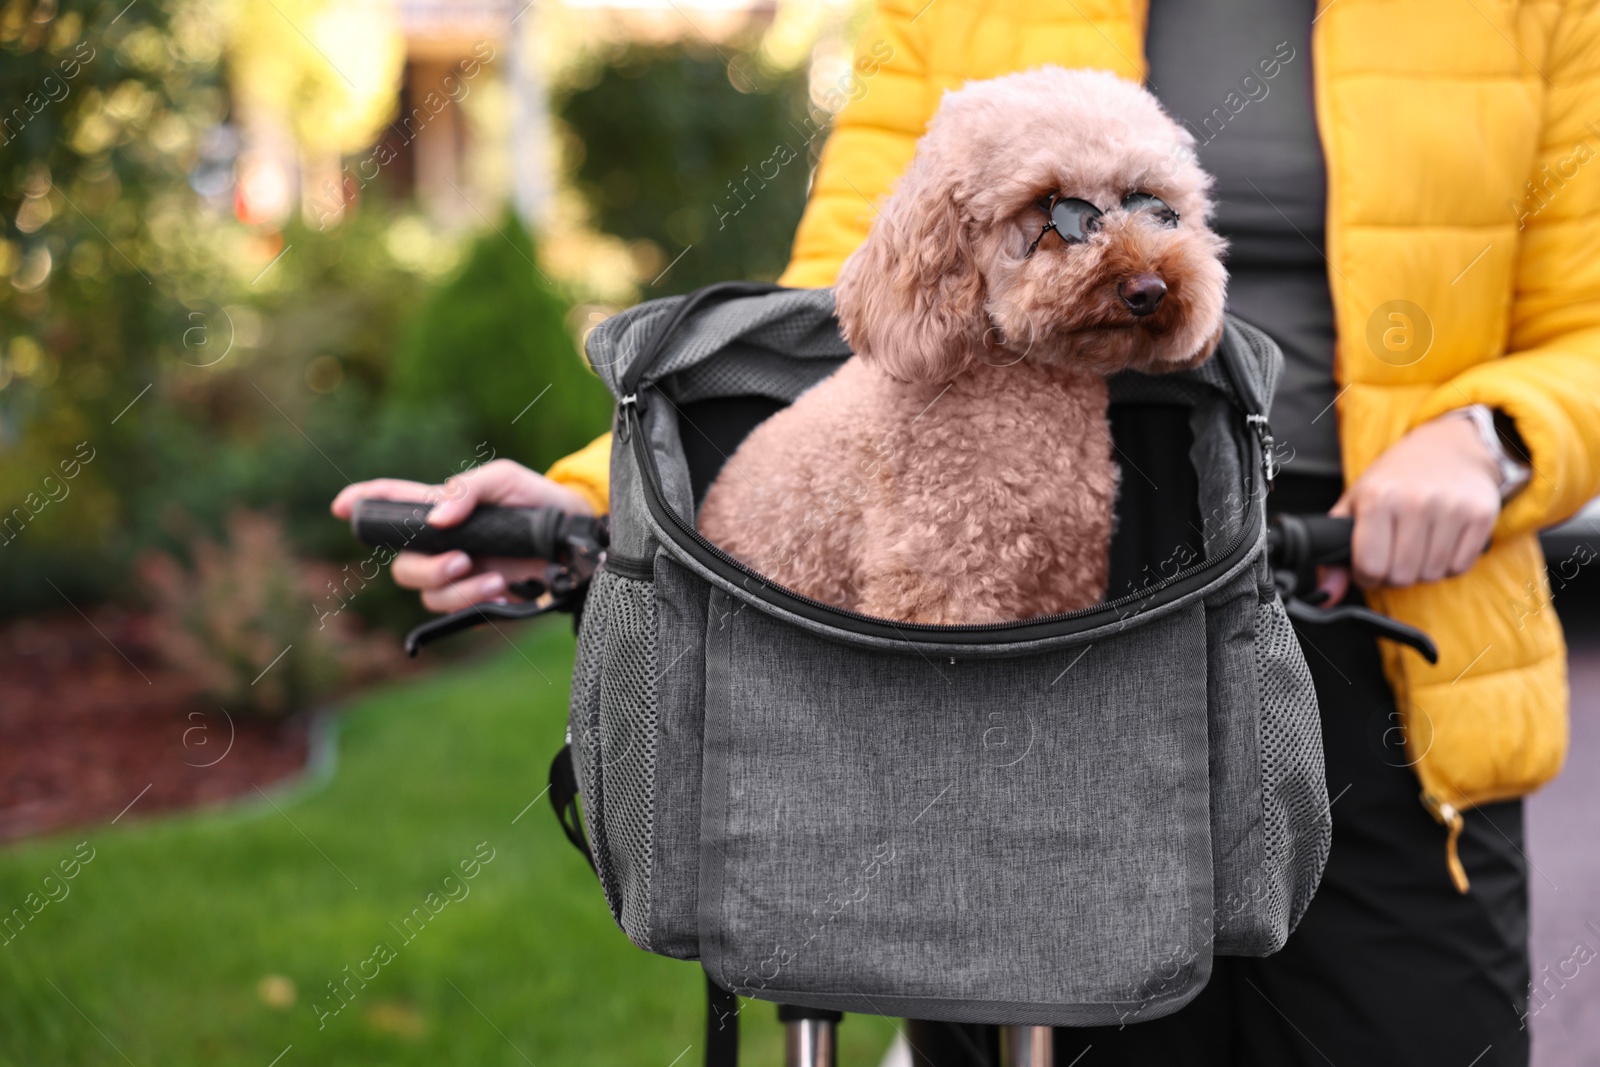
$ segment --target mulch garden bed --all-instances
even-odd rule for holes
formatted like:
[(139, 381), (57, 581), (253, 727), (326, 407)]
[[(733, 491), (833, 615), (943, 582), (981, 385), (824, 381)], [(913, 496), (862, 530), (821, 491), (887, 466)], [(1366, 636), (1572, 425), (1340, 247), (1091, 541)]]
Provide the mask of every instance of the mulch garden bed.
[(309, 755), (309, 729), (304, 717), (274, 723), (228, 713), (204, 697), (187, 675), (163, 666), (151, 649), (145, 618), (114, 608), (96, 608), (86, 617), (73, 612), (16, 621), (0, 627), (0, 841), (226, 800), (292, 776), (304, 769)]

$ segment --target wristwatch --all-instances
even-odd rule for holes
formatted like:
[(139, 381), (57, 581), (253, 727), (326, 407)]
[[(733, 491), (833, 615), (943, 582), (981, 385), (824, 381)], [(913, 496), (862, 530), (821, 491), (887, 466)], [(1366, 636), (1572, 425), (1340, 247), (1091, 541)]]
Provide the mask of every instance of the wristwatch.
[[(1450, 411), (1444, 417), (1463, 417), (1473, 424), (1482, 442), (1494, 461), (1498, 470), (1500, 499), (1503, 503), (1528, 484), (1532, 476), (1531, 465), (1521, 456), (1512, 454), (1506, 443), (1508, 437), (1515, 439), (1515, 430), (1509, 418), (1479, 402)], [(1505, 424), (1504, 430), (1500, 424), (1503, 419)]]

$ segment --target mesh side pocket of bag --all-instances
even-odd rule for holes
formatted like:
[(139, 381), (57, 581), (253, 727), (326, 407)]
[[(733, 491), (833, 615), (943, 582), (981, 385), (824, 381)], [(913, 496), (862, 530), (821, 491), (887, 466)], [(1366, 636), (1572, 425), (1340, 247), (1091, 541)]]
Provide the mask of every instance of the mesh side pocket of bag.
[(1296, 635), (1281, 602), (1274, 596), (1260, 604), (1257, 621), (1256, 660), (1261, 703), (1259, 728), (1264, 844), (1263, 894), (1276, 936), (1269, 952), (1280, 948), (1305, 911), (1319, 883), (1331, 843), (1331, 823), (1321, 742), (1320, 721), (1312, 680)]
[(608, 588), (606, 625), (599, 678), (596, 722), (599, 756), (595, 772), (604, 808), (594, 821), (603, 824), (603, 857), (597, 854), (597, 865), (618, 923), (636, 946), (651, 949), (651, 883), (659, 713), (657, 702), (658, 651), (656, 647), (657, 608), (653, 583), (602, 571)]

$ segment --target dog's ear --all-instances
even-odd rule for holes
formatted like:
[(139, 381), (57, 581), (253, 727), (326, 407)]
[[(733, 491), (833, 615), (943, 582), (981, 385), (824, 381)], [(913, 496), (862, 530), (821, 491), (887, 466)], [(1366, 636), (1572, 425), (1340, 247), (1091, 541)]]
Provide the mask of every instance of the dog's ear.
[(954, 181), (929, 180), (915, 162), (874, 222), (865, 241), (842, 266), (835, 288), (837, 314), (845, 338), (856, 353), (894, 378), (910, 382), (942, 382), (954, 377), (968, 367), (982, 345), (989, 323), (985, 307), (985, 285), (978, 268), (972, 234), (957, 201)]

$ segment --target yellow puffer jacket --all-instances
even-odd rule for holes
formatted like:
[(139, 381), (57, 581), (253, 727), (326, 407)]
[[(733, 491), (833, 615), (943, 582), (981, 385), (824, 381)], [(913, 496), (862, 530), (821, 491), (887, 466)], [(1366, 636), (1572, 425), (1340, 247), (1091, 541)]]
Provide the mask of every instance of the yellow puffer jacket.
[[(1407, 430), (1448, 410), (1479, 401), (1509, 413), (1530, 450), (1535, 479), (1503, 509), (1490, 551), (1463, 577), (1372, 594), (1376, 608), (1432, 633), (1442, 652), (1437, 666), (1386, 642), (1382, 652), (1427, 804), (1442, 821), (1459, 827), (1459, 809), (1528, 792), (1558, 773), (1567, 740), (1565, 649), (1535, 531), (1568, 517), (1600, 489), (1600, 14), (1591, 0), (1465, 4), (1457, 0), (1333, 0), (1323, 3), (1313, 29), (1314, 96), (1328, 171), (1327, 252), (1337, 328), (1338, 411), (1346, 477), (1356, 476)], [(866, 92), (842, 111), (827, 142), (783, 282), (796, 286), (826, 286), (869, 228), (873, 206), (903, 170), (945, 89), (1042, 64), (1097, 67), (1142, 80), (1145, 0), (881, 0), (857, 50)], [(551, 471), (604, 504), (606, 443), (602, 440)]]

